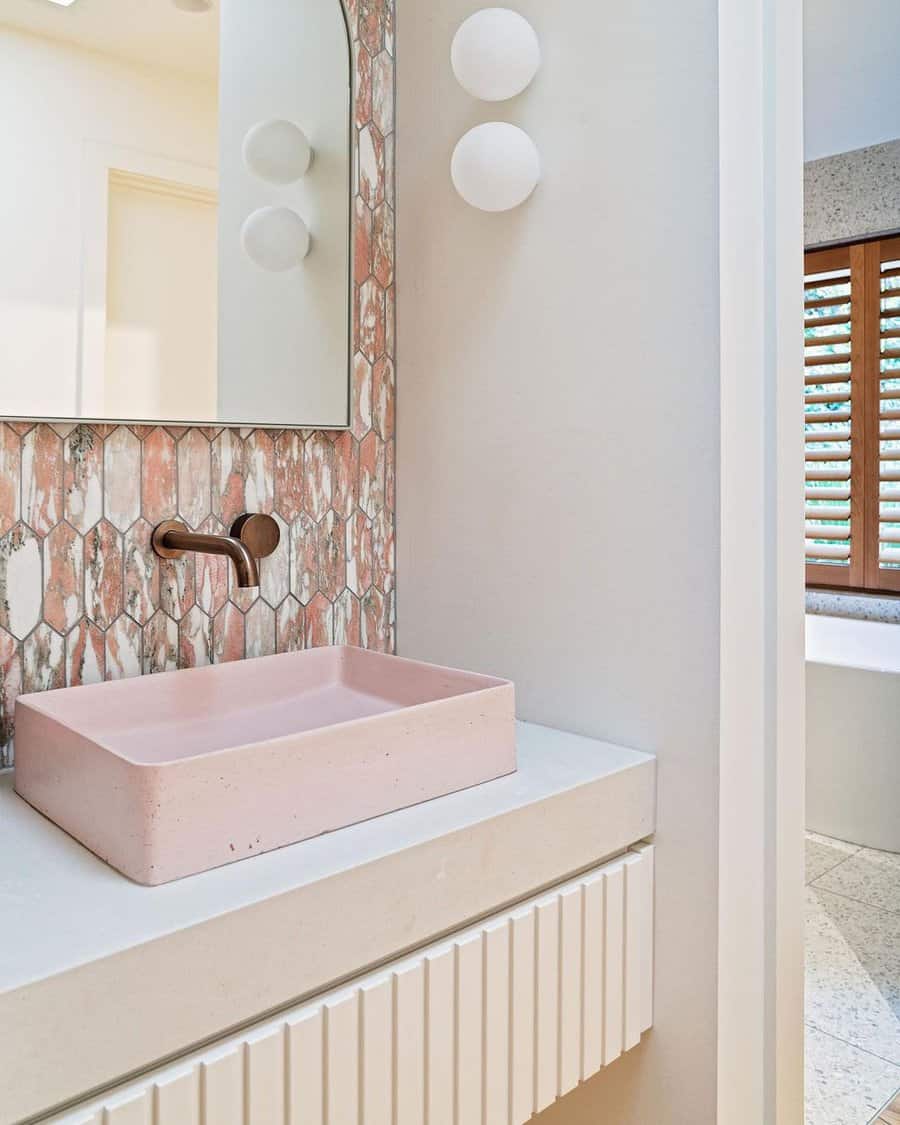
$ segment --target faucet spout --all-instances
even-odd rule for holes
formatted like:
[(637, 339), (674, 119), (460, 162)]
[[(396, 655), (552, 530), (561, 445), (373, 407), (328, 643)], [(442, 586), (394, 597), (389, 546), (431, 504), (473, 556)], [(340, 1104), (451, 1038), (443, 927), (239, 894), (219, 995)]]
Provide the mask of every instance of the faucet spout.
[(228, 557), (233, 564), (238, 585), (241, 589), (259, 586), (259, 571), (256, 559), (250, 549), (241, 539), (234, 536), (194, 532), (178, 521), (170, 520), (162, 523), (154, 530), (151, 541), (156, 554), (164, 558), (179, 558), (186, 550)]

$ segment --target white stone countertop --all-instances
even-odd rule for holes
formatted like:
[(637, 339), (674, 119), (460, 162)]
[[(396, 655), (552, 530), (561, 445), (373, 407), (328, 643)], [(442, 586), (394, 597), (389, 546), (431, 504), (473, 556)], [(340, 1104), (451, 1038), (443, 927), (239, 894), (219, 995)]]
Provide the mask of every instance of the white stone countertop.
[(28, 806), (13, 791), (12, 774), (0, 775), (0, 1038), (5, 1060), (0, 1071), (0, 1123), (28, 1119), (287, 1006), (496, 910), (623, 850), (653, 832), (655, 824), (655, 760), (649, 755), (522, 722), (518, 727), (518, 771), (510, 776), (173, 883), (148, 888), (129, 881)]

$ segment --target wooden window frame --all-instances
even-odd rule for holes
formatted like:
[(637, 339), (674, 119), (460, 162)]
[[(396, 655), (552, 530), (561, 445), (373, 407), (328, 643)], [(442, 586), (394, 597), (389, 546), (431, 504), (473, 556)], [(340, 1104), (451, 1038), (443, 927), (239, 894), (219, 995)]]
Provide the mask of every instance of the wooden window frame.
[(896, 235), (847, 243), (805, 252), (804, 276), (850, 268), (850, 401), (851, 405), (850, 504), (851, 556), (847, 566), (813, 562), (806, 563), (806, 583), (808, 588), (900, 595), (900, 568), (893, 569), (880, 566), (881, 484), (881, 328), (882, 310), (881, 269), (883, 261), (900, 260), (900, 236)]

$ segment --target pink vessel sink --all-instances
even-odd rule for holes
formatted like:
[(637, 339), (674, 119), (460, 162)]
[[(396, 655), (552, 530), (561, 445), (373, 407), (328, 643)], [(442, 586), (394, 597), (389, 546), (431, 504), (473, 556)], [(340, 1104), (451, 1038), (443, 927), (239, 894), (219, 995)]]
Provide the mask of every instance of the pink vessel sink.
[(225, 864), (486, 781), (515, 771), (514, 690), (511, 682), (347, 647), (332, 647), (25, 696), (16, 701), (16, 790), (23, 798), (113, 866), (141, 884), (157, 884)]

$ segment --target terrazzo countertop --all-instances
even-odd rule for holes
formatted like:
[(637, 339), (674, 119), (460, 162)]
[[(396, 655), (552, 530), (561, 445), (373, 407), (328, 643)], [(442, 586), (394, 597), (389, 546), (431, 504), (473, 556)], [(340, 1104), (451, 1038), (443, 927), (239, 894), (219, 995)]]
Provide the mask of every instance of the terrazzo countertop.
[(804, 210), (805, 244), (809, 247), (838, 243), (900, 231), (900, 139), (807, 162), (804, 175)]
[(0, 775), (0, 851), (10, 859), (0, 871), (0, 1036), (4, 1054), (0, 1077), (0, 1121), (5, 1125), (49, 1110), (331, 987), (602, 861), (652, 834), (655, 826), (655, 761), (650, 755), (521, 722), (517, 729), (518, 772), (503, 778), (212, 871), (157, 887), (139, 886), (113, 870), (22, 801), (13, 791), (11, 774)]

